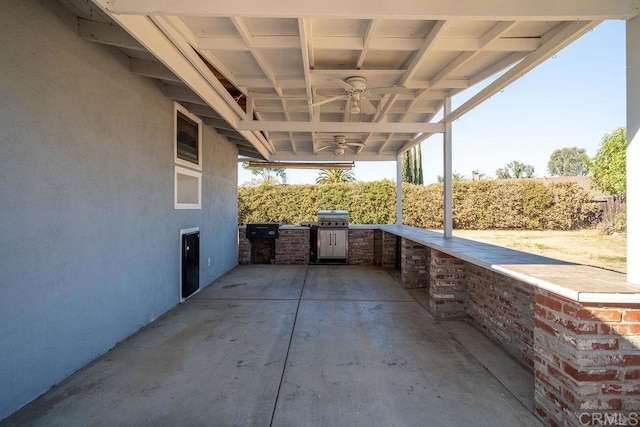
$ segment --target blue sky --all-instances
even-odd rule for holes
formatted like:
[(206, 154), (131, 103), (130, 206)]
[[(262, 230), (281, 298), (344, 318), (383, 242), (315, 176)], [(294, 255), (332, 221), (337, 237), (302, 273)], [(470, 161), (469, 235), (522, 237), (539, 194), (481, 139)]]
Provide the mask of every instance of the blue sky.
[[(514, 160), (534, 165), (536, 177), (548, 176), (546, 165), (554, 149), (575, 146), (586, 149), (589, 156), (595, 155), (602, 136), (626, 124), (625, 41), (625, 21), (606, 21), (542, 64), (453, 123), (453, 170), (467, 177), (476, 169), (492, 177), (497, 169)], [(422, 143), (425, 183), (435, 182), (442, 173), (442, 135), (435, 135)], [(356, 162), (354, 173), (358, 181), (373, 181), (385, 178), (395, 180), (396, 172), (395, 162)], [(318, 171), (288, 169), (287, 174), (289, 184), (314, 183)], [(454, 109), (481, 88), (481, 84), (453, 98), (452, 103)], [(238, 180), (240, 185), (253, 179), (249, 172), (239, 167)]]

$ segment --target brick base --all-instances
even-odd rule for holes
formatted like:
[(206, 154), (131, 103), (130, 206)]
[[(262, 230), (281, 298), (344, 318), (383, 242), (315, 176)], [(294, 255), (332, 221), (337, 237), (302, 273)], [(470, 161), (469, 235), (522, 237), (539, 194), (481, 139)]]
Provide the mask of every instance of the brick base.
[(466, 313), (472, 323), (504, 348), (528, 368), (533, 369), (534, 294), (534, 287), (521, 281), (507, 277), (496, 272), (467, 263), (467, 280)]
[(466, 288), (466, 262), (439, 251), (430, 248), (429, 280), (430, 284), (429, 289), (429, 308), (432, 315), (437, 319), (460, 319), (466, 316), (465, 308)]
[(281, 229), (279, 233), (279, 238), (276, 239), (275, 252), (275, 264), (296, 265), (305, 264), (309, 264), (310, 260), (310, 229)]
[(549, 424), (572, 426), (589, 425), (602, 425), (597, 422), (602, 417), (618, 421), (628, 417), (629, 423), (618, 422), (618, 425), (640, 425), (640, 304), (598, 305), (582, 304), (540, 289), (535, 290), (535, 402), (537, 414)]
[(429, 258), (429, 249), (423, 245), (404, 238), (401, 241), (401, 281), (405, 288), (429, 288), (429, 276), (428, 272)]
[(397, 242), (398, 238), (396, 235), (388, 233), (383, 231), (381, 234), (381, 266), (384, 268), (396, 268), (396, 264)]
[(375, 234), (373, 229), (350, 229), (348, 233), (348, 263), (355, 265), (374, 265), (375, 261)]

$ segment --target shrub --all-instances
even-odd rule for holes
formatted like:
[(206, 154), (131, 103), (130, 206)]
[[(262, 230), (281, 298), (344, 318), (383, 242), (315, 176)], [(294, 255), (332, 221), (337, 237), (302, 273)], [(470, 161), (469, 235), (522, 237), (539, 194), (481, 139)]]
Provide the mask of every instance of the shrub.
[(627, 231), (627, 218), (626, 213), (617, 213), (614, 218), (613, 227), (612, 232), (617, 233), (623, 233)]
[[(461, 181), (453, 183), (453, 227), (460, 229), (574, 229), (594, 226), (599, 218), (600, 212), (585, 190), (573, 183), (553, 183), (547, 186), (540, 182), (525, 180), (487, 180), (483, 181)], [(298, 185), (240, 188), (238, 194), (238, 214), (240, 223), (259, 222), (273, 222), (293, 224), (317, 220), (317, 211), (321, 209), (341, 209), (350, 211), (350, 222), (356, 224), (385, 224), (394, 223), (396, 219), (396, 206), (395, 183), (388, 180), (351, 184)], [(403, 183), (403, 219), (405, 224), (427, 229), (438, 229), (443, 227), (443, 184), (434, 184), (425, 186)]]

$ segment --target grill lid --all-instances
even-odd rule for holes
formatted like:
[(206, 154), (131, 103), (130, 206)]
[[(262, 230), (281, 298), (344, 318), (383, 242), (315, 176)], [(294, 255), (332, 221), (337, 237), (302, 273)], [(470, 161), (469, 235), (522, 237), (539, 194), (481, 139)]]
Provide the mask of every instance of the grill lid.
[(348, 212), (344, 210), (319, 210), (318, 213), (318, 225), (321, 227), (348, 227)]

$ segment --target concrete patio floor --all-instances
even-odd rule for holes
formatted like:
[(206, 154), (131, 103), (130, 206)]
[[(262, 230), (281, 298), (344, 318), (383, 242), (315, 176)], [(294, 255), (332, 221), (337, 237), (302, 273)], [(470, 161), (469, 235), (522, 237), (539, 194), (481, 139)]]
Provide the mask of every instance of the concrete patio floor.
[(373, 267), (325, 265), (295, 266), (251, 265), (239, 266), (197, 294), (1, 423), (8, 426), (129, 426), (162, 425), (199, 426), (338, 426), (347, 425), (380, 426), (457, 425), (528, 426), (541, 425), (533, 413), (533, 375), (464, 321), (437, 323), (424, 308), (425, 290), (405, 291), (386, 270)]

